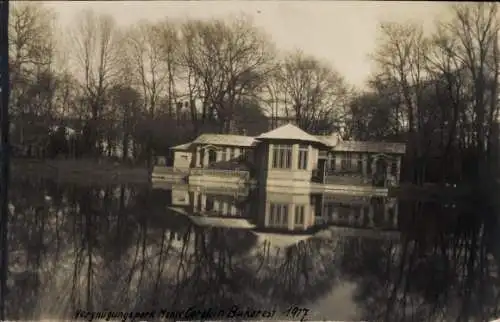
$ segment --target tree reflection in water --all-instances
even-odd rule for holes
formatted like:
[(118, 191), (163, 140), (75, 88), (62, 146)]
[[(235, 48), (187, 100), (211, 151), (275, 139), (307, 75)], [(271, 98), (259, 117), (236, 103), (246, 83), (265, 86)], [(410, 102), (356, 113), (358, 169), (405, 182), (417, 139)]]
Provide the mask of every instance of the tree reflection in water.
[[(345, 263), (344, 271), (350, 273), (358, 282), (356, 301), (364, 306), (365, 318), (386, 321), (451, 321), (488, 320), (498, 315), (498, 252), (493, 247), (492, 239), (497, 230), (496, 223), (491, 223), (489, 215), (481, 216), (476, 212), (461, 208), (454, 211), (429, 203), (425, 204), (417, 202), (406, 202), (407, 220), (403, 229), (404, 236), (400, 244), (395, 247), (383, 242), (379, 244), (370, 243), (361, 248), (353, 243), (346, 247), (361, 249), (361, 252), (345, 250), (347, 255), (355, 257)], [(489, 220), (489, 225), (484, 223)]]
[(308, 306), (317, 303), (342, 283), (348, 281), (356, 285), (355, 297), (351, 299), (362, 313), (358, 319), (389, 321), (486, 320), (499, 315), (498, 277), (500, 248), (496, 239), (498, 225), (491, 211), (482, 211), (487, 215), (478, 215), (478, 209), (461, 205), (453, 207), (414, 201), (401, 201), (399, 207), (402, 236), (400, 240), (352, 236), (327, 239), (312, 237), (295, 245), (278, 250), (260, 241), (250, 230), (194, 226), (189, 219), (168, 209), (170, 202), (168, 193), (139, 186), (93, 186), (61, 185), (44, 181), (13, 181), (11, 197), (13, 214), (9, 239), (11, 244), (8, 316), (13, 319), (71, 316), (76, 309), (101, 310), (146, 310), (154, 308), (182, 309), (189, 306), (208, 307), (228, 307), (234, 304), (262, 308), (292, 304)]

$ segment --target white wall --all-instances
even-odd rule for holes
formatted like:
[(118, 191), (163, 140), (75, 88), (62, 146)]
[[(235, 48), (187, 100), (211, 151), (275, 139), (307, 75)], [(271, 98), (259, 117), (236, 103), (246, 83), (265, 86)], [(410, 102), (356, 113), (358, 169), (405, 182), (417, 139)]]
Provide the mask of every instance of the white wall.
[(308, 154), (307, 169), (298, 169), (299, 144), (292, 144), (292, 152), (291, 169), (276, 169), (272, 167), (273, 146), (272, 142), (268, 147), (266, 156), (268, 160), (266, 170), (267, 175), (265, 180), (266, 185), (271, 186), (309, 186), (311, 181), (312, 171), (317, 167), (318, 159), (317, 161), (318, 150), (311, 145), (308, 145)]
[(171, 193), (172, 197), (172, 205), (177, 206), (187, 206), (190, 204), (189, 191), (186, 189), (172, 189)]
[(174, 168), (183, 169), (189, 169), (191, 164), (192, 156), (192, 152), (186, 151), (175, 151), (174, 154), (174, 165), (173, 163)]
[[(305, 230), (314, 225), (315, 217), (314, 208), (311, 204), (310, 194), (294, 194), (284, 190), (283, 192), (270, 192), (267, 190), (261, 190), (261, 194), (260, 199), (266, 201), (261, 203), (259, 211), (259, 215), (265, 217), (260, 219), (264, 226), (270, 228), (275, 226), (270, 222), (271, 212), (271, 204), (278, 204), (286, 206), (288, 215), (286, 226), (275, 227), (278, 228), (283, 228), (290, 231), (297, 230)], [(303, 207), (304, 213), (303, 223), (295, 223), (295, 219), (297, 206)]]
[[(227, 161), (231, 160), (231, 152), (233, 152), (233, 159), (237, 159), (242, 153), (245, 148), (239, 147), (220, 146), (216, 148), (216, 156), (217, 162), (223, 161)], [(202, 158), (202, 151), (201, 153), (202, 147), (197, 145), (195, 152), (193, 153), (194, 163), (194, 167), (201, 168), (199, 167), (204, 167), (208, 166), (208, 151), (214, 147), (207, 148), (204, 152), (204, 156)], [(223, 154), (223, 150), (225, 153), (225, 159), (222, 158)]]

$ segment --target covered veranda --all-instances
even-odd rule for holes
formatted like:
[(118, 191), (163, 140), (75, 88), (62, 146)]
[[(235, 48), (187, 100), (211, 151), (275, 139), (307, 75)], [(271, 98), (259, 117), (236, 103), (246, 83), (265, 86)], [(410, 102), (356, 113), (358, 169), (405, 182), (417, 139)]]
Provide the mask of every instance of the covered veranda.
[(319, 153), (318, 168), (313, 176), (313, 180), (320, 183), (331, 184), (339, 183), (352, 184), (363, 184), (384, 187), (398, 185), (400, 176), (401, 166), (401, 155), (373, 152), (360, 152), (338, 151), (323, 151)]

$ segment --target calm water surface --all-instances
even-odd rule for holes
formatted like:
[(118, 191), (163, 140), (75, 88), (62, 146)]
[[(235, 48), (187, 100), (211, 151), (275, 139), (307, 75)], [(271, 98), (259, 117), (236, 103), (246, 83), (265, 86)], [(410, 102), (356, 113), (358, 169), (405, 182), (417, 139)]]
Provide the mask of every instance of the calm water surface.
[(145, 186), (86, 186), (36, 181), (15, 181), (11, 191), (13, 217), (10, 230), (10, 287), (8, 311), (10, 318), (69, 318), (78, 309), (93, 311), (145, 311), (153, 309), (183, 310), (189, 307), (225, 309), (235, 305), (258, 309), (284, 309), (291, 305), (309, 308), (308, 319), (392, 321), (484, 321), (498, 316), (500, 282), (498, 276), (500, 253), (496, 215), (486, 206), (465, 200), (440, 202), (340, 195), (305, 195), (258, 190), (225, 191), (221, 189), (200, 190), (186, 185), (156, 188)]

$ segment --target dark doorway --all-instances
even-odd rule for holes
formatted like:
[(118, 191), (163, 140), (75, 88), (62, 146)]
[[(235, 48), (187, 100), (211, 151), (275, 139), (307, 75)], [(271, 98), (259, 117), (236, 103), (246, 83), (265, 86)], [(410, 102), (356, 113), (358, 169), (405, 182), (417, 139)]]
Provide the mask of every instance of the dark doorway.
[(200, 152), (200, 159), (199, 163), (202, 168), (206, 166), (204, 163), (205, 162), (205, 158), (206, 150), (204, 149), (203, 148)]
[(388, 162), (384, 156), (379, 156), (375, 162), (375, 172), (373, 176), (373, 185), (379, 187), (384, 187), (386, 186), (387, 176), (386, 169), (387, 171), (387, 166)]
[(319, 159), (318, 162), (317, 170), (315, 172), (313, 179), (314, 182), (324, 183), (326, 166), (326, 160), (324, 159)]
[(208, 160), (209, 164), (212, 164), (216, 162), (217, 160), (217, 154), (215, 150), (214, 149), (210, 149), (209, 151), (208, 149)]

